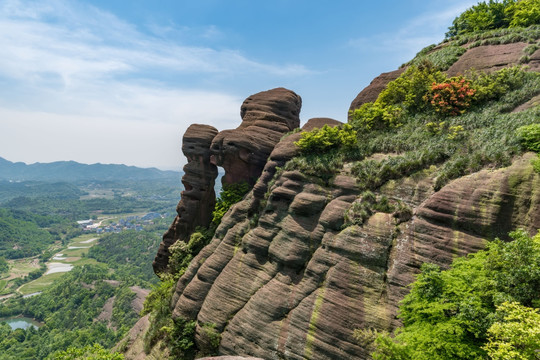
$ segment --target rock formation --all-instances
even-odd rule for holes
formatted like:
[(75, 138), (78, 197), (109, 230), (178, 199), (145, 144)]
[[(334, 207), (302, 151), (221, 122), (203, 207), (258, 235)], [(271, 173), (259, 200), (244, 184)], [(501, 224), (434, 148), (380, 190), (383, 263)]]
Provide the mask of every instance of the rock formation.
[(177, 215), (173, 223), (164, 235), (153, 264), (155, 273), (160, 273), (166, 269), (170, 254), (168, 248), (179, 240), (184, 241), (189, 240), (189, 236), (197, 226), (208, 226), (212, 218), (212, 213), (215, 206), (215, 196), (214, 185), (217, 174), (217, 167), (210, 162), (210, 144), (218, 132), (213, 126), (193, 124), (189, 127), (183, 137), (182, 150), (188, 161), (184, 168), (184, 175), (182, 181), (185, 190), (181, 193), (181, 199), (177, 206)]
[(250, 96), (243, 103), (241, 107), (241, 114), (242, 122), (236, 130), (226, 130), (219, 133), (213, 140), (211, 149), (212, 153), (212, 163), (225, 169), (225, 174), (222, 180), (222, 184), (228, 184), (246, 182), (253, 185), (261, 173), (272, 150), (284, 134), (299, 127), (300, 123), (299, 115), (301, 107), (301, 98), (292, 91), (282, 88), (277, 88)]
[(177, 285), (173, 301), (173, 316), (198, 320), (196, 340), (201, 338), (202, 324), (212, 323), (222, 335), (219, 353), (223, 355), (247, 355), (265, 358), (310, 359), (348, 359), (367, 358), (367, 352), (351, 337), (355, 328), (391, 329), (397, 324), (396, 315), (398, 303), (408, 290), (407, 286), (423, 262), (429, 261), (447, 267), (454, 257), (482, 249), (486, 237), (505, 237), (509, 229), (524, 227), (531, 231), (540, 226), (540, 188), (540, 176), (533, 174), (530, 163), (531, 153), (510, 167), (494, 171), (482, 171), (469, 177), (455, 180), (438, 192), (433, 191), (433, 179), (428, 176), (409, 178), (388, 184), (379, 191), (414, 208), (415, 215), (407, 221), (399, 220), (392, 214), (376, 212), (363, 226), (348, 226), (343, 231), (344, 213), (360, 195), (353, 178), (344, 173), (336, 177), (331, 185), (324, 186), (296, 171), (283, 172), (270, 188), (267, 203), (259, 208), (257, 224), (250, 215), (254, 192), (235, 206), (224, 219), (213, 240), (194, 260)]
[(292, 91), (282, 88), (277, 88), (252, 95), (242, 103), (241, 112), (242, 124), (236, 129), (219, 132), (210, 125), (191, 125), (184, 134), (182, 150), (188, 161), (184, 168), (183, 184), (185, 189), (181, 195), (181, 199), (177, 207), (177, 215), (173, 223), (164, 236), (153, 264), (154, 270), (157, 274), (166, 270), (170, 254), (168, 249), (177, 241), (187, 241), (195, 228), (199, 226), (208, 226), (211, 221), (216, 197), (214, 185), (217, 174), (217, 166), (221, 166), (226, 170), (222, 182), (228, 184), (246, 182), (252, 185), (260, 175), (270, 154), (283, 135), (299, 126), (299, 115), (301, 107), (301, 98)]
[(372, 102), (376, 100), (379, 94), (386, 86), (390, 82), (396, 79), (407, 69), (403, 67), (399, 69), (389, 72), (383, 73), (378, 76), (365, 88), (360, 92), (352, 102), (349, 108), (349, 112), (359, 108), (363, 104), (368, 102)]
[[(480, 46), (469, 49), (446, 71), (450, 76), (455, 76), (459, 74), (463, 74), (467, 69), (474, 69), (482, 71), (495, 71), (505, 67), (512, 66), (520, 64), (520, 58), (524, 55), (523, 50), (528, 44), (524, 42), (518, 42), (516, 43), (494, 45)], [(537, 71), (540, 67), (540, 52), (536, 52), (531, 58), (529, 69)]]
[[(369, 352), (352, 337), (355, 328), (390, 330), (400, 324), (396, 316), (399, 304), (424, 261), (448, 267), (454, 258), (482, 249), (487, 239), (506, 238), (509, 231), (521, 227), (533, 234), (540, 226), (540, 175), (533, 171), (530, 161), (535, 154), (527, 153), (517, 158), (506, 168), (483, 170), (450, 182), (436, 192), (434, 174), (427, 169), (411, 176), (389, 181), (375, 191), (377, 197), (384, 195), (409, 211), (389, 213), (374, 211), (361, 225), (348, 223), (345, 214), (354, 204), (362, 201), (362, 192), (346, 163), (329, 182), (293, 170), (281, 171), (287, 161), (299, 154), (294, 143), (302, 134), (294, 133), (282, 138), (283, 134), (299, 125), (300, 97), (286, 89), (276, 89), (248, 97), (242, 106), (242, 124), (236, 129), (221, 132), (201, 145), (204, 161), (225, 168), (224, 184), (246, 181), (254, 186), (244, 199), (233, 206), (223, 218), (210, 243), (200, 251), (176, 285), (171, 304), (174, 317), (197, 321), (195, 341), (200, 348), (207, 346), (204, 325), (209, 325), (220, 334), (219, 355), (250, 356), (267, 359), (367, 359)], [(374, 100), (387, 83), (401, 75), (402, 69), (379, 76), (351, 103), (351, 109)], [(333, 119), (317, 118), (310, 121), (301, 129), (305, 131), (328, 124), (335, 127), (341, 123)], [(468, 52), (493, 51), (480, 47), (470, 50), (450, 68), (449, 73), (461, 71), (460, 61), (466, 62)], [(178, 217), (167, 239), (181, 238), (176, 226)], [(370, 160), (379, 161), (393, 154), (374, 154)], [(505, 64), (511, 64), (516, 59), (514, 53)], [(492, 69), (498, 66), (486, 56)]]

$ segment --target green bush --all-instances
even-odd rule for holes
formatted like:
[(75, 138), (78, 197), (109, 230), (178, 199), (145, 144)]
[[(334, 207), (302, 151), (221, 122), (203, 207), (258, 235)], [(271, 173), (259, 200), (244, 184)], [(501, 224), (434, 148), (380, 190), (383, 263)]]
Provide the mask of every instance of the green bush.
[(360, 108), (351, 111), (351, 116), (350, 123), (356, 128), (368, 130), (376, 129), (395, 128), (403, 125), (403, 120), (404, 112), (411, 113), (418, 112), (426, 108), (427, 104), (425, 98), (426, 94), (433, 83), (437, 83), (445, 80), (445, 75), (428, 62), (423, 62), (418, 65), (412, 65), (402, 74), (395, 80), (390, 82), (384, 90), (379, 95), (375, 102), (363, 104)]
[(93, 346), (89, 345), (82, 348), (73, 347), (69, 347), (67, 350), (58, 352), (52, 355), (52, 360), (124, 360), (124, 355), (115, 352), (113, 353), (105, 349), (99, 344), (94, 344)]
[(169, 272), (175, 280), (181, 277), (185, 272), (194, 256), (198, 254), (202, 248), (208, 244), (212, 238), (212, 231), (205, 228), (197, 228), (191, 235), (189, 241), (185, 242), (180, 240), (175, 242), (169, 249), (170, 255), (168, 265)]
[(448, 37), (459, 35), (465, 33), (488, 30), (492, 29), (509, 27), (512, 19), (511, 15), (509, 11), (516, 2), (516, 0), (504, 0), (501, 2), (491, 0), (488, 2), (481, 2), (471, 7), (454, 19), (453, 23), (446, 35)]
[(295, 144), (303, 153), (318, 152), (324, 152), (334, 148), (353, 146), (357, 140), (357, 132), (348, 124), (344, 124), (340, 126), (331, 127), (326, 124), (320, 129), (316, 128), (314, 130), (307, 132), (303, 132), (300, 139)]
[(491, 0), (488, 2), (481, 2), (471, 7), (454, 19), (453, 23), (446, 35), (448, 38), (463, 34), (502, 28), (525, 27), (540, 23), (540, 3), (536, 0), (509, 0), (495, 1)]
[(518, 359), (538, 359), (538, 352), (540, 348), (540, 314), (538, 309), (533, 309), (523, 306), (516, 302), (506, 302), (501, 305), (497, 306), (496, 314), (498, 318), (496, 322), (488, 329), (489, 341), (484, 348), (487, 352), (490, 359), (495, 360)]
[(517, 129), (517, 134), (521, 141), (523, 147), (527, 149), (535, 152), (540, 153), (540, 123), (530, 124), (532, 125), (523, 126)]
[(362, 104), (361, 107), (351, 112), (352, 123), (355, 128), (363, 129), (367, 130), (397, 127), (401, 125), (400, 117), (402, 112), (402, 108), (394, 105), (386, 105), (381, 102), (377, 101)]
[(493, 241), (485, 250), (464, 258), (455, 259), (450, 270), (443, 271), (436, 265), (424, 264), (416, 280), (411, 286), (411, 290), (401, 303), (399, 316), (404, 326), (396, 330), (393, 337), (386, 333), (380, 333), (375, 342), (376, 351), (372, 354), (375, 360), (406, 359), (444, 360), (449, 359), (483, 359), (498, 354), (494, 359), (532, 359), (532, 357), (509, 357), (499, 356), (506, 349), (518, 349), (522, 355), (535, 352), (539, 342), (537, 329), (538, 325), (538, 308), (540, 304), (540, 254), (540, 232), (532, 238), (524, 231), (519, 230), (510, 234), (512, 242)]
[(525, 72), (521, 66), (516, 66), (508, 68), (504, 68), (493, 73), (487, 73), (474, 71), (470, 71), (467, 76), (472, 82), (473, 86), (476, 90), (474, 101), (477, 104), (486, 102), (492, 100), (498, 99), (508, 92), (522, 87), (526, 79)]
[(389, 83), (385, 89), (380, 94), (376, 102), (386, 105), (400, 105), (406, 110), (411, 113), (418, 112), (426, 108), (426, 103), (424, 99), (425, 94), (433, 83), (438, 83), (443, 81), (447, 78), (443, 73), (434, 67), (432, 63), (428, 62), (424, 62), (418, 65), (411, 66), (395, 80)]
[(538, 24), (540, 23), (540, 2), (537, 0), (522, 0), (513, 4), (509, 8), (507, 12), (511, 14), (512, 18), (509, 25), (511, 27), (527, 27), (531, 25)]
[(221, 191), (219, 198), (217, 200), (213, 214), (212, 224), (215, 228), (220, 224), (222, 218), (231, 206), (242, 200), (245, 195), (249, 192), (250, 188), (248, 183), (242, 182), (244, 183), (230, 184), (224, 184)]
[(540, 153), (537, 158), (532, 160), (531, 163), (533, 167), (533, 168), (536, 172), (540, 174)]

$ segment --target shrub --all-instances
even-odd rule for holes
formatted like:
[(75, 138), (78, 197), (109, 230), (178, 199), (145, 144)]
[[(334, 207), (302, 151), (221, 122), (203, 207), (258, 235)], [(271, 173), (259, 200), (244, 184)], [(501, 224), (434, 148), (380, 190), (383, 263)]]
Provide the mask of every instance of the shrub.
[(496, 314), (499, 319), (488, 329), (489, 341), (483, 349), (487, 351), (489, 358), (495, 360), (518, 359), (537, 359), (540, 346), (540, 314), (538, 309), (534, 309), (523, 306), (516, 302), (506, 302), (497, 307)]
[(213, 214), (212, 225), (216, 227), (220, 224), (222, 218), (231, 206), (242, 200), (245, 194), (250, 191), (250, 185), (244, 182), (243, 183), (231, 184), (224, 184), (221, 191), (219, 198), (217, 200)]
[(117, 360), (122, 360), (125, 358), (122, 354), (115, 352), (111, 352), (105, 349), (101, 345), (97, 344), (92, 345), (88, 345), (84, 347), (80, 348), (74, 347), (69, 347), (67, 350), (54, 353), (51, 358), (53, 360)]
[(540, 123), (532, 124), (531, 125), (523, 126), (517, 129), (517, 134), (521, 141), (523, 147), (527, 149), (535, 152), (540, 153)]
[(351, 123), (354, 127), (367, 130), (391, 128), (396, 128), (403, 125), (403, 120), (404, 112), (413, 113), (418, 112), (426, 108), (426, 102), (424, 98), (430, 86), (435, 82), (440, 82), (445, 80), (445, 75), (434, 67), (430, 62), (425, 61), (418, 65), (412, 65), (402, 74), (395, 80), (390, 82), (384, 90), (379, 95), (375, 102), (363, 104), (360, 108), (351, 112)]
[(526, 78), (526, 73), (520, 65), (508, 68), (504, 68), (491, 74), (482, 72), (471, 71), (466, 75), (471, 80), (476, 91), (474, 99), (474, 103), (482, 103), (499, 98), (508, 92), (519, 88), (523, 85)]
[[(511, 242), (494, 241), (489, 243), (486, 250), (455, 260), (449, 270), (443, 271), (434, 264), (423, 264), (421, 270), (409, 293), (401, 303), (399, 316), (404, 324), (403, 328), (397, 329), (392, 337), (387, 333), (380, 333), (375, 342), (376, 349), (373, 358), (377, 360), (415, 359), (485, 359), (489, 353), (493, 359), (531, 359), (539, 345), (538, 309), (540, 297), (537, 290), (540, 285), (540, 232), (532, 238), (523, 230), (510, 233)], [(524, 357), (511, 357), (517, 352)]]
[(426, 123), (425, 127), (428, 132), (432, 134), (437, 135), (441, 134), (446, 127), (446, 122), (444, 121), (440, 122), (430, 122)]
[(210, 230), (203, 228), (197, 228), (191, 235), (189, 241), (185, 242), (180, 240), (176, 241), (169, 249), (170, 255), (168, 265), (169, 272), (175, 280), (181, 277), (189, 265), (194, 256), (198, 254), (203, 247), (209, 243), (212, 237), (212, 233)]
[(432, 63), (425, 61), (418, 65), (412, 65), (394, 81), (390, 82), (384, 90), (380, 94), (377, 101), (385, 105), (396, 105), (400, 104), (405, 110), (412, 113), (420, 111), (426, 108), (424, 97), (431, 84), (441, 82), (447, 77), (434, 67)]
[(523, 49), (524, 54), (527, 55), (531, 55), (535, 52), (540, 48), (538, 45), (539, 44), (531, 44), (529, 45)]
[(433, 107), (436, 111), (444, 115), (457, 116), (462, 114), (471, 106), (476, 90), (471, 86), (471, 82), (462, 77), (454, 77), (439, 83), (433, 83), (430, 90), (424, 97)]
[(452, 25), (446, 35), (448, 37), (459, 35), (465, 33), (494, 29), (498, 28), (509, 27), (512, 17), (508, 10), (516, 3), (516, 0), (504, 0), (501, 2), (491, 0), (488, 2), (481, 2), (471, 7), (454, 19)]
[(540, 174), (540, 153), (537, 158), (532, 160), (531, 163), (533, 167), (533, 168), (536, 172)]
[(507, 9), (507, 13), (511, 16), (510, 27), (527, 27), (531, 25), (540, 23), (540, 2), (537, 0), (521, 0), (511, 6)]
[(302, 133), (300, 139), (294, 144), (299, 147), (301, 151), (306, 153), (315, 152), (324, 152), (334, 148), (353, 146), (356, 142), (357, 138), (357, 132), (348, 124), (344, 124), (340, 126), (331, 127), (326, 124), (320, 129), (316, 128), (311, 131)]
[(381, 102), (376, 101), (376, 102), (365, 103), (359, 108), (354, 110), (351, 114), (353, 127), (369, 130), (376, 129), (383, 129), (389, 127), (398, 127), (401, 125), (400, 118), (402, 110), (399, 106), (391, 105), (385, 105)]
[(459, 125), (454, 125), (456, 126), (450, 126), (449, 129), (449, 133), (447, 137), (450, 140), (454, 140), (462, 138), (464, 130), (463, 126)]

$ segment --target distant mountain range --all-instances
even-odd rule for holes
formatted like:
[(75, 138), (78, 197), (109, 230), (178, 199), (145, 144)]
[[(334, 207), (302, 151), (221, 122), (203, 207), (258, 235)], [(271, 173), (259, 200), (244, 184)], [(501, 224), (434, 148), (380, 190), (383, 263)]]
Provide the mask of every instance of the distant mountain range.
[(0, 180), (21, 181), (27, 181), (31, 180), (40, 181), (64, 181), (68, 182), (77, 181), (114, 181), (133, 180), (176, 179), (180, 180), (181, 173), (174, 171), (163, 171), (156, 168), (142, 168), (131, 166), (112, 164), (84, 164), (73, 161), (61, 161), (49, 163), (41, 163), (27, 164), (20, 162), (14, 163), (5, 159), (0, 156)]

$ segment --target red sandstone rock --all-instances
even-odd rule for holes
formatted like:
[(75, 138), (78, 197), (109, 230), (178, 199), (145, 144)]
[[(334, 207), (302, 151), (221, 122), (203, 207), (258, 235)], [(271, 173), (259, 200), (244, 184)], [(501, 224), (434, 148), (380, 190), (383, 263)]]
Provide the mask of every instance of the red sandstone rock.
[(298, 127), (300, 122), (299, 115), (301, 107), (301, 98), (292, 91), (282, 88), (278, 88), (255, 94), (247, 98), (242, 105), (241, 110), (242, 123), (237, 129), (222, 131), (214, 139), (212, 143), (212, 163), (225, 168), (225, 174), (222, 180), (223, 184), (246, 182), (253, 185), (260, 175), (271, 152), (284, 134)]
[[(433, 192), (431, 177), (398, 180), (392, 187), (401, 189), (392, 195), (412, 208), (416, 216), (400, 223), (392, 214), (375, 213), (361, 226), (342, 227), (344, 212), (360, 194), (353, 179), (342, 173), (330, 186), (315, 185), (311, 179), (295, 171), (282, 173), (272, 187), (265, 207), (259, 208), (257, 224), (253, 224), (252, 194), (236, 205), (223, 221), (211, 244), (196, 257), (177, 286), (173, 301), (175, 317), (197, 318), (199, 324), (213, 323), (222, 335), (219, 353), (223, 355), (249, 355), (263, 358), (312, 359), (367, 359), (369, 354), (351, 337), (355, 328), (391, 329), (399, 323), (396, 317), (398, 303), (408, 291), (407, 287), (423, 262), (432, 262), (447, 267), (454, 257), (482, 249), (486, 238), (505, 237), (508, 230), (523, 227), (532, 231), (540, 226), (540, 176), (530, 170), (530, 154), (515, 162), (511, 167), (494, 171), (487, 170), (453, 181), (438, 192)], [(381, 193), (392, 194), (390, 187), (381, 189)]]
[(184, 168), (184, 175), (181, 179), (185, 189), (181, 195), (181, 199), (177, 206), (177, 215), (172, 225), (164, 235), (153, 264), (154, 272), (159, 273), (166, 269), (170, 254), (168, 248), (178, 240), (186, 241), (197, 226), (208, 226), (212, 218), (212, 213), (215, 206), (215, 198), (214, 183), (217, 176), (217, 167), (210, 162), (210, 146), (213, 139), (219, 132), (211, 126), (194, 124), (189, 127), (183, 137), (182, 150), (188, 161)]
[[(397, 70), (389, 72), (383, 73), (377, 77), (365, 88), (360, 92), (352, 102), (349, 109), (349, 112), (353, 110), (358, 109), (362, 104), (375, 101), (382, 90), (386, 87), (388, 83), (396, 79), (404, 72), (406, 68), (404, 67)], [(349, 114), (347, 118), (350, 118)]]

